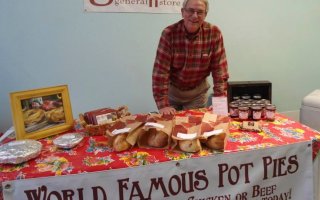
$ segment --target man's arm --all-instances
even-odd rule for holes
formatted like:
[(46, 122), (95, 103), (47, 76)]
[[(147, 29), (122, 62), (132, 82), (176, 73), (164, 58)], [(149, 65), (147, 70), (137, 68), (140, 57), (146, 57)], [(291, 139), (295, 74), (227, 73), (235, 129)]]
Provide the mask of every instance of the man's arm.
[(172, 57), (171, 52), (171, 46), (169, 40), (168, 31), (167, 33), (166, 28), (162, 33), (158, 46), (157, 52), (154, 64), (152, 78), (152, 83), (153, 95), (157, 106), (159, 110), (166, 107), (170, 107), (168, 96), (168, 92), (170, 71), (170, 65)]
[(212, 29), (214, 38), (213, 44), (214, 44), (212, 55), (211, 65), (211, 69), (213, 80), (213, 85), (214, 83), (213, 90), (213, 96), (226, 96), (227, 94), (227, 83), (229, 76), (228, 71), (228, 67), (225, 49), (224, 47), (223, 38), (220, 30), (215, 26), (214, 25)]

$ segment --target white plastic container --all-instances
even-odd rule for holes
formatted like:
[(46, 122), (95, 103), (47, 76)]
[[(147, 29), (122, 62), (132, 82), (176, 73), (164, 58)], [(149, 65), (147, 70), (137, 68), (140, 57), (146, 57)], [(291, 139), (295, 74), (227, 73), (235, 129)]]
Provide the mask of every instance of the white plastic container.
[(318, 90), (315, 90), (303, 98), (302, 104), (300, 110), (300, 122), (316, 130), (320, 131), (320, 89), (316, 89)]

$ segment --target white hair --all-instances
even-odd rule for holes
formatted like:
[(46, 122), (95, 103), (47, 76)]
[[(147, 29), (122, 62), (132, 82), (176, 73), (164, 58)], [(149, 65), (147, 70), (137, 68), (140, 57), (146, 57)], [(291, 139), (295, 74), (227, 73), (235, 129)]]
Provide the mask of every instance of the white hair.
[[(209, 4), (208, 0), (199, 0), (201, 1), (205, 4), (206, 8), (206, 13), (208, 13), (209, 9)], [(184, 0), (183, 4), (183, 8), (186, 8), (186, 6), (189, 1), (190, 0)]]

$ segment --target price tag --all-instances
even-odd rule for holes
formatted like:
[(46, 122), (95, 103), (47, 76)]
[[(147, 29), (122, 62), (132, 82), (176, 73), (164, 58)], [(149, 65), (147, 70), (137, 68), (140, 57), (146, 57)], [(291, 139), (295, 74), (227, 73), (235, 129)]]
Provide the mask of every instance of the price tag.
[(228, 114), (228, 108), (227, 101), (227, 97), (221, 96), (223, 97), (212, 97), (212, 103), (213, 109), (213, 113), (220, 115), (222, 115), (227, 116)]

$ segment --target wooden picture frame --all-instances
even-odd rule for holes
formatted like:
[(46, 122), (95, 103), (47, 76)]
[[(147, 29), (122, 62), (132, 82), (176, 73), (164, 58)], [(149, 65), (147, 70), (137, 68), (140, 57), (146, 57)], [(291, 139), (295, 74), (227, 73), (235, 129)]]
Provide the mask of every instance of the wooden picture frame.
[(68, 85), (62, 85), (50, 87), (10, 93), (10, 97), (13, 122), (16, 134), (16, 140), (27, 139), (39, 139), (54, 135), (72, 129), (73, 125), (73, 117), (69, 95), (68, 89)]

